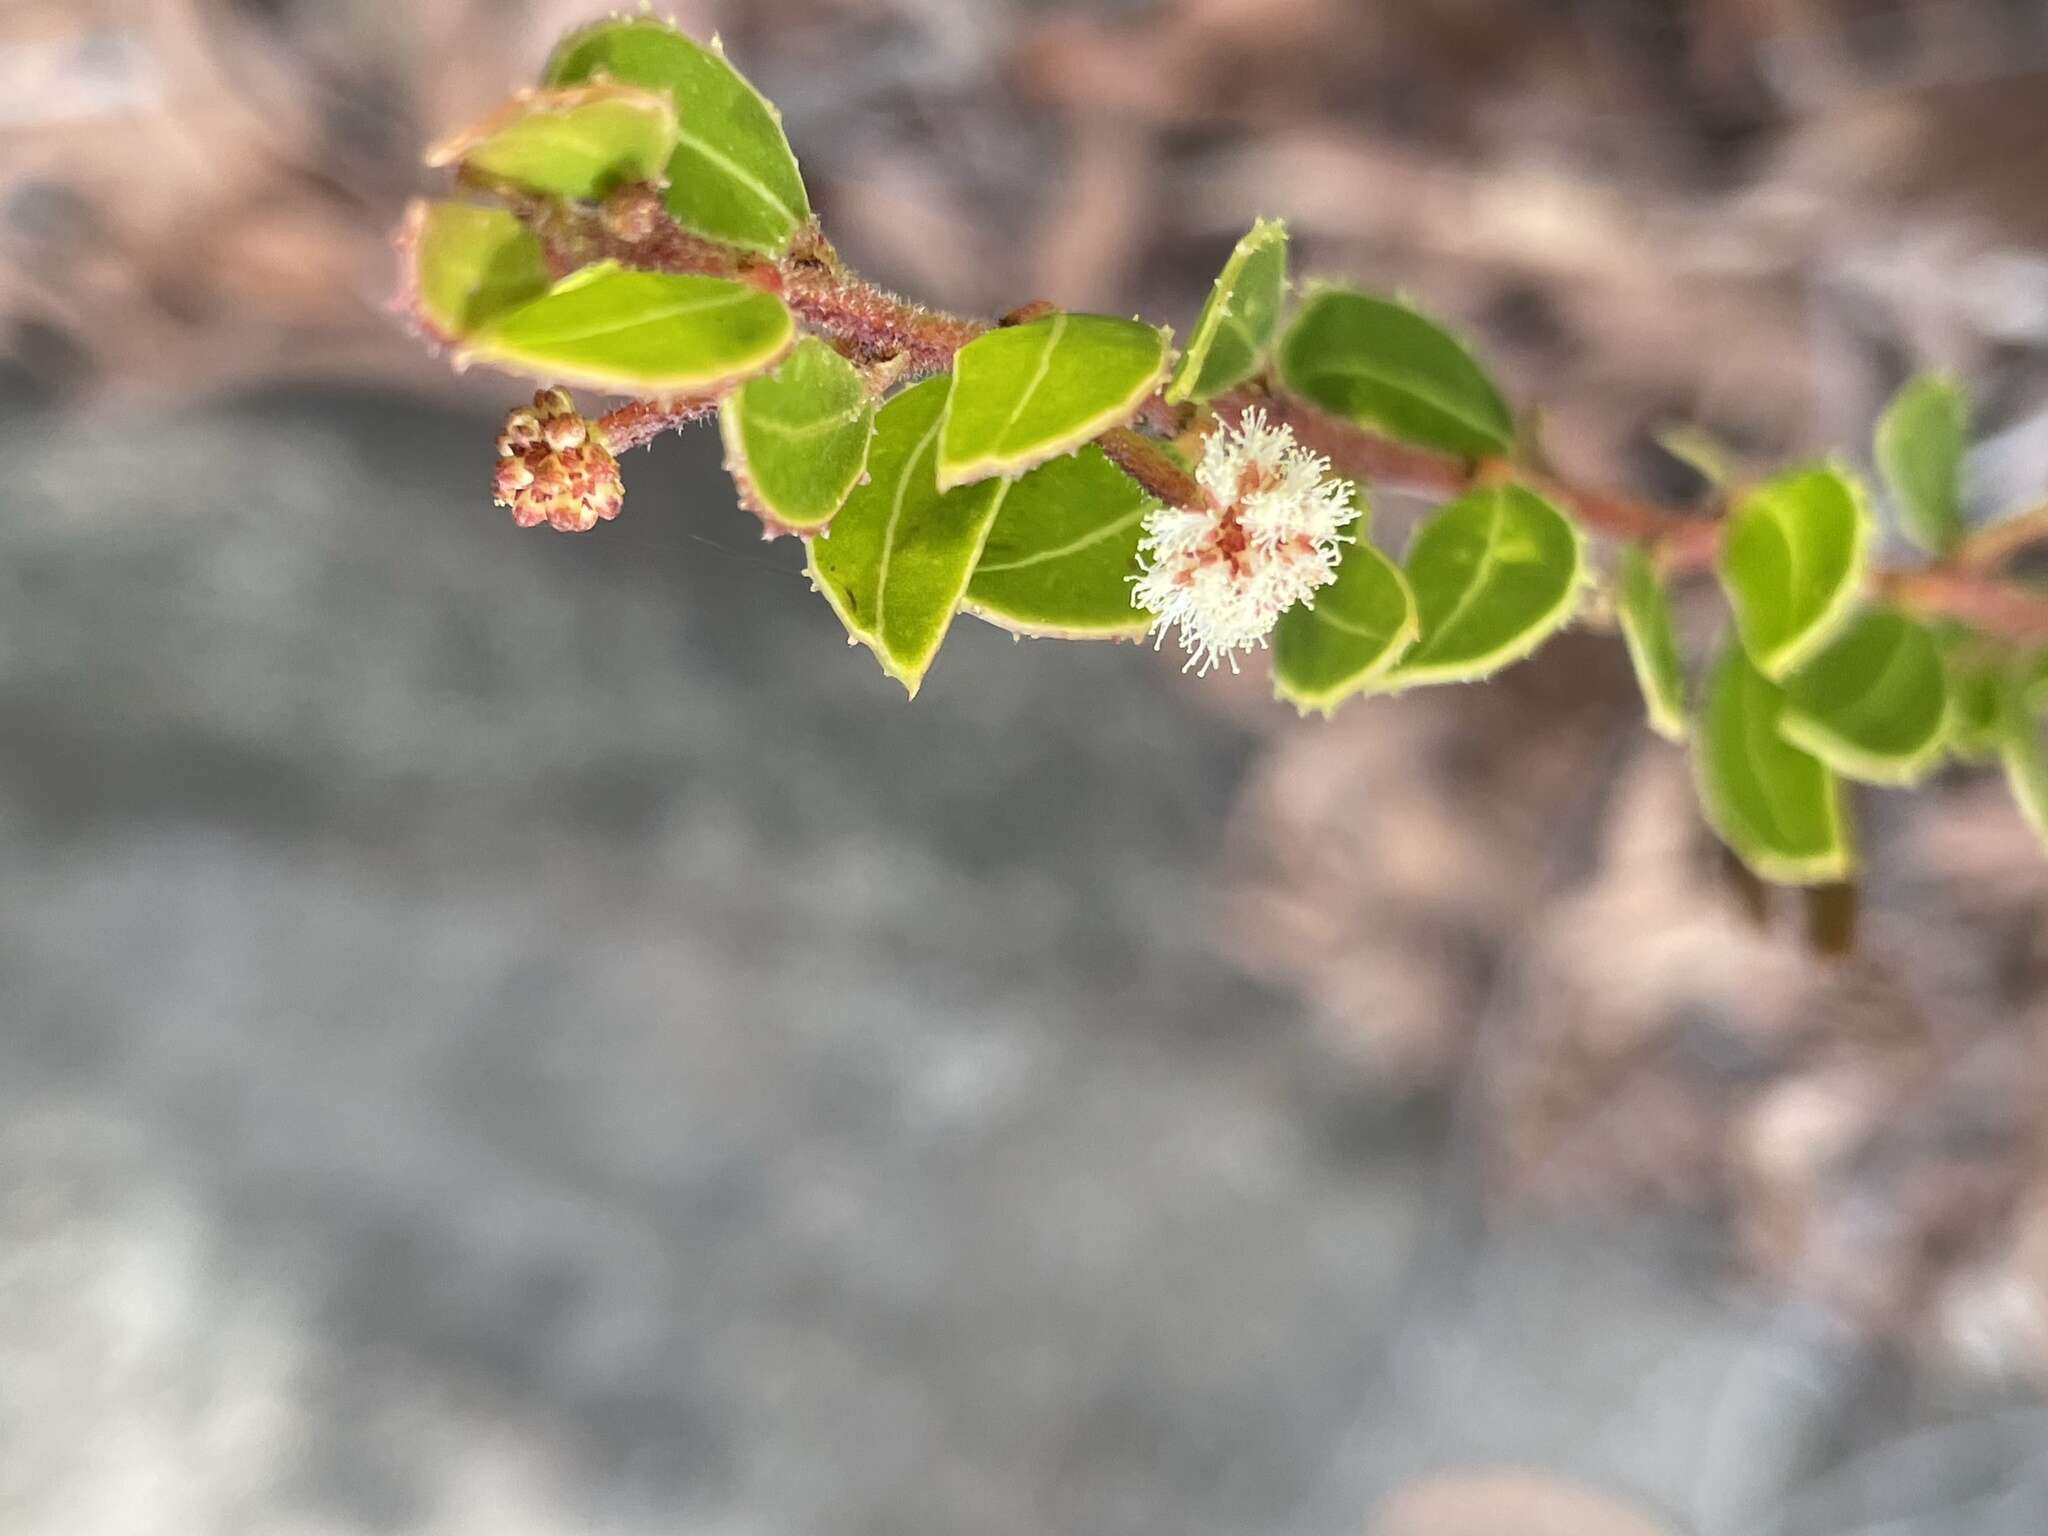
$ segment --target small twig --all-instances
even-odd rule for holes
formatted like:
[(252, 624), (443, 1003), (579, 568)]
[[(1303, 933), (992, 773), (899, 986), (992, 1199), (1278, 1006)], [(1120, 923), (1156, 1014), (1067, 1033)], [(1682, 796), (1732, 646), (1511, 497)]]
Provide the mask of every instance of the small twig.
[(1666, 576), (1701, 573), (1711, 570), (1718, 555), (1724, 524), (1724, 518), (1717, 515), (1688, 518), (1683, 525), (1666, 534), (1653, 548), (1658, 567)]
[[(1230, 414), (1251, 406), (1262, 406), (1276, 421), (1291, 426), (1298, 440), (1328, 458), (1338, 473), (1371, 483), (1392, 484), (1428, 493), (1453, 496), (1500, 478), (1503, 466), (1496, 460), (1472, 460), (1383, 438), (1335, 418), (1302, 401), (1281, 395), (1240, 389), (1220, 399), (1218, 408)], [(1706, 521), (1612, 492), (1576, 486), (1549, 475), (1512, 468), (1512, 477), (1564, 505), (1587, 528), (1610, 536), (1648, 542), (1679, 539)]]
[(1161, 443), (1130, 428), (1124, 427), (1105, 432), (1098, 440), (1105, 454), (1151, 495), (1170, 506), (1189, 507), (1201, 506), (1208, 501), (1207, 494), (1195, 478), (1172, 457)]
[(782, 297), (799, 316), (817, 329), (854, 345), (870, 358), (904, 358), (906, 374), (928, 375), (949, 371), (956, 351), (989, 329), (985, 324), (925, 308), (843, 272), (786, 264), (780, 269)]
[(907, 359), (907, 375), (946, 372), (959, 348), (990, 328), (987, 324), (919, 306), (850, 274), (815, 224), (804, 229), (780, 262), (749, 255), (684, 232), (661, 208), (649, 187), (623, 188), (598, 209), (546, 199), (517, 199), (512, 205), (538, 236), (552, 270), (569, 271), (606, 258), (643, 270), (722, 277), (745, 282), (781, 297), (808, 325), (850, 344), (869, 361), (898, 356)]
[(658, 400), (634, 400), (607, 413), (592, 423), (592, 429), (604, 446), (615, 454), (643, 445), (665, 432), (679, 429), (716, 412), (719, 404), (717, 395), (700, 395)]
[(1874, 586), (1896, 605), (1924, 617), (1958, 619), (1981, 631), (2023, 645), (2048, 643), (2048, 597), (2033, 589), (1980, 572), (1945, 566), (1934, 566), (1912, 570), (1881, 570), (1873, 575)]
[(2002, 566), (2029, 546), (2048, 541), (2048, 503), (2044, 503), (1978, 530), (1964, 539), (1947, 562), (1956, 568), (1968, 570), (1989, 570)]

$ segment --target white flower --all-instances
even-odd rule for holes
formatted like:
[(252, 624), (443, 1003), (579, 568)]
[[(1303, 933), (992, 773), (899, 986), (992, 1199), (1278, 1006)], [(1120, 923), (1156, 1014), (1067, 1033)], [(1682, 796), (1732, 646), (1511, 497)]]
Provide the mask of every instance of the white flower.
[(1349, 481), (1331, 478), (1329, 461), (1296, 443), (1290, 427), (1269, 424), (1263, 411), (1252, 407), (1236, 427), (1220, 426), (1208, 437), (1196, 476), (1206, 503), (1196, 508), (1161, 507), (1148, 515), (1140, 548), (1141, 575), (1133, 580), (1132, 604), (1155, 614), (1155, 650), (1168, 629), (1178, 627), (1180, 644), (1189, 654), (1185, 670), (1199, 664), (1202, 675), (1222, 660), (1237, 671), (1237, 652), (1261, 646), (1282, 614), (1334, 579), (1345, 529), (1358, 515)]

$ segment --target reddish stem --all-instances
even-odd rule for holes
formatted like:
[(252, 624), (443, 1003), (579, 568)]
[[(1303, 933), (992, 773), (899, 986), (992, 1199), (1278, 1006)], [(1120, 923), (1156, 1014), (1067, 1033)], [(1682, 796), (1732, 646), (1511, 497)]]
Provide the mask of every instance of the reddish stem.
[(679, 429), (715, 412), (720, 404), (716, 395), (701, 395), (662, 400), (634, 400), (607, 413), (592, 423), (592, 430), (613, 454), (640, 446), (667, 431)]
[(1234, 415), (1251, 406), (1261, 407), (1277, 422), (1291, 427), (1299, 441), (1325, 456), (1341, 475), (1370, 483), (1390, 483), (1434, 495), (1454, 496), (1507, 475), (1560, 502), (1587, 528), (1614, 537), (1650, 542), (1680, 538), (1705, 521), (1612, 492), (1575, 486), (1555, 478), (1489, 459), (1469, 459), (1380, 437), (1335, 418), (1298, 398), (1241, 388), (1216, 401), (1220, 414)]
[(1209, 499), (1193, 475), (1183, 468), (1161, 443), (1124, 426), (1105, 433), (1097, 440), (1105, 454), (1151, 495), (1169, 506), (1196, 507), (1206, 504)]
[(926, 309), (840, 271), (787, 265), (782, 268), (781, 296), (799, 316), (815, 328), (852, 345), (869, 362), (898, 356), (906, 359), (906, 374), (926, 375), (949, 371), (956, 351), (990, 328), (985, 324)]
[(781, 297), (800, 318), (816, 329), (846, 343), (865, 362), (902, 356), (908, 375), (946, 372), (959, 348), (990, 328), (984, 323), (924, 308), (849, 274), (815, 224), (805, 227), (780, 262), (744, 253), (685, 232), (659, 208), (658, 194), (643, 185), (620, 189), (599, 209), (541, 199), (518, 201), (514, 206), (539, 237), (551, 268), (564, 272), (607, 258), (643, 270), (715, 276), (746, 282)]
[(1982, 528), (1963, 540), (1951, 557), (1950, 563), (1961, 569), (1988, 570), (2001, 566), (2033, 545), (2048, 541), (2048, 503), (2019, 513)]
[(1951, 566), (1933, 566), (1920, 569), (1877, 571), (1872, 578), (1877, 590), (1899, 606), (1924, 617), (1957, 619), (1984, 633), (2024, 645), (2048, 644), (2048, 600), (2036, 590), (1988, 575)]

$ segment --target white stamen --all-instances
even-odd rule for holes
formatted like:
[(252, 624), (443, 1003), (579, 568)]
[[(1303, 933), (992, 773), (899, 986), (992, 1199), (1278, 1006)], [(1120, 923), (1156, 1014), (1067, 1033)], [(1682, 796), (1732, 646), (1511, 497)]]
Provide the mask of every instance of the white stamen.
[(1221, 661), (1238, 671), (1237, 652), (1263, 646), (1281, 615), (1334, 579), (1345, 529), (1358, 515), (1350, 482), (1330, 477), (1329, 461), (1296, 443), (1290, 427), (1269, 424), (1263, 410), (1251, 408), (1235, 427), (1220, 426), (1207, 438), (1196, 478), (1211, 505), (1200, 508), (1161, 507), (1148, 515), (1140, 547), (1141, 575), (1133, 579), (1132, 604), (1155, 615), (1155, 650), (1169, 628), (1176, 628), (1190, 668), (1205, 674)]

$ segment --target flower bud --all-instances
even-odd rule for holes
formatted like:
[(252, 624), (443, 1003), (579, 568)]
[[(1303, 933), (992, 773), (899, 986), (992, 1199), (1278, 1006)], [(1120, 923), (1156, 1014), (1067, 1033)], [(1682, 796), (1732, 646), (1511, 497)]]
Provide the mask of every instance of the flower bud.
[(497, 439), (498, 464), (494, 476), (494, 500), (511, 510), (516, 525), (529, 528), (544, 523), (562, 532), (583, 532), (620, 514), (625, 490), (615, 457), (581, 414), (566, 391), (556, 388), (537, 391), (532, 406), (511, 410)]

